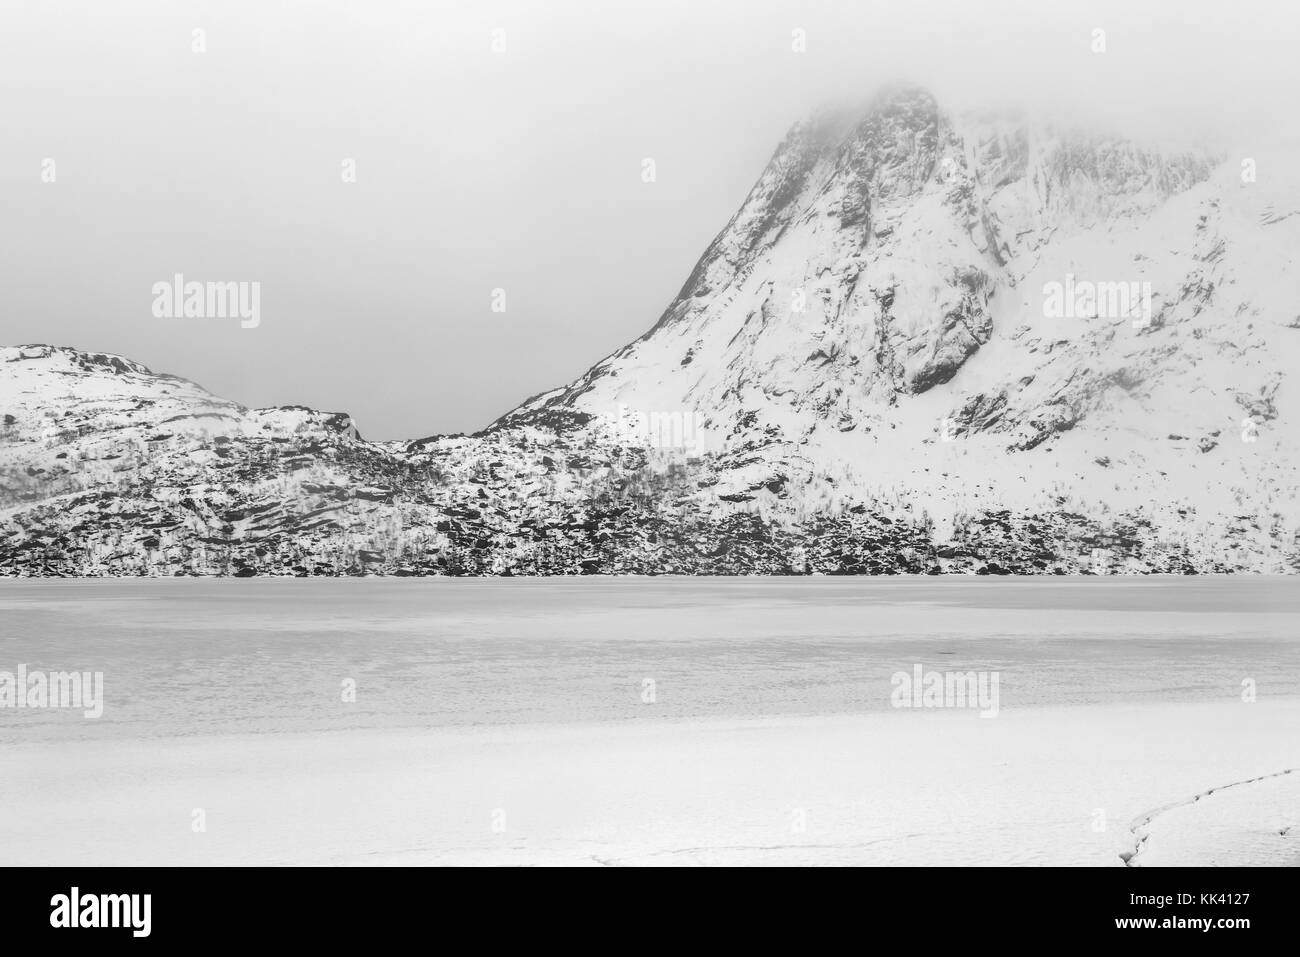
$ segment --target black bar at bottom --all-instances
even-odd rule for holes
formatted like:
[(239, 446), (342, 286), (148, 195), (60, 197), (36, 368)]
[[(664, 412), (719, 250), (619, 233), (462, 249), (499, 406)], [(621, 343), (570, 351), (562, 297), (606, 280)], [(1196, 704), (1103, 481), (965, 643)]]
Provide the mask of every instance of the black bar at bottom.
[(534, 870), (363, 868), (13, 868), (3, 871), (0, 918), (5, 943), (120, 945), (275, 942), (329, 947), (419, 938), (459, 949), (467, 943), (496, 943), (513, 938), (541, 942), (644, 943), (675, 948), (699, 942), (687, 928), (729, 940), (755, 939), (771, 945), (778, 936), (805, 941), (840, 935), (863, 942), (895, 941), (946, 948), (1021, 939), (1021, 943), (1089, 940), (1184, 943), (1194, 936), (1220, 945), (1271, 940), (1296, 931), (1294, 871), (1287, 869), (1019, 869), (734, 869), (703, 875), (701, 869), (596, 875), (594, 867), (541, 877)]

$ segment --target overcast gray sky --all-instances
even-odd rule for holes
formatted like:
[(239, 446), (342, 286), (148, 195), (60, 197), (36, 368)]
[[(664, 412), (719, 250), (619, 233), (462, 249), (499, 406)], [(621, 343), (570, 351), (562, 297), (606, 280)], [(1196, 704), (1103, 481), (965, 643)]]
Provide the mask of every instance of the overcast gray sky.
[[(714, 234), (727, 222), (790, 123), (828, 99), (865, 97), (891, 78), (925, 82), (951, 108), (1018, 105), (1147, 132), (1217, 133), (1245, 140), (1295, 120), (1297, 3), (1239, 2), (780, 2), (776, 0), (439, 2), (99, 0), (59, 3), (0, 0), (0, 343), (45, 342), (120, 353), (249, 405), (303, 404), (351, 412), (368, 438), (400, 438), (477, 429), (527, 396), (567, 381), (653, 324)], [(189, 280), (261, 281), (261, 324), (154, 317), (152, 285), (177, 273)], [(491, 312), (494, 288), (506, 289), (506, 313)], [(654, 158), (658, 181), (642, 182), (642, 159)], [(345, 158), (356, 160), (356, 183), (342, 182)], [(791, 50), (794, 29), (806, 32), (806, 53)], [(1106, 30), (1106, 53), (1090, 49), (1097, 28)], [(505, 30), (505, 52), (492, 51), (493, 29)], [(55, 182), (41, 181), (46, 159), (55, 160)], [(194, 29), (202, 29), (206, 52), (194, 52)]]

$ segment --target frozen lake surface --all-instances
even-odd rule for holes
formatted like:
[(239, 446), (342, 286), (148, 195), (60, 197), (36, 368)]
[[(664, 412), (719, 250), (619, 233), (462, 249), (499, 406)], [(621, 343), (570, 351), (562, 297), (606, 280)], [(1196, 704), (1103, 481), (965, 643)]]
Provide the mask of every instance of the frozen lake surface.
[[(1261, 696), (1300, 695), (1300, 578), (1117, 579), (443, 579), (36, 581), (0, 583), (0, 670), (101, 671), (105, 677), (105, 715), (95, 722), (66, 711), (0, 710), (0, 741), (387, 727), (423, 727), (676, 718), (846, 714), (890, 709), (891, 674), (914, 669), (999, 671), (1001, 709), (1108, 702), (1237, 700), (1245, 677), (1254, 680)], [(348, 678), (356, 683), (356, 702), (343, 703), (341, 689)], [(654, 681), (654, 703), (643, 701), (646, 678)]]
[[(0, 670), (104, 672), (104, 716), (92, 721), (76, 710), (0, 708), (0, 753), (7, 779), (0, 801), (0, 842), (10, 863), (55, 864), (688, 864), (841, 863), (868, 864), (1297, 864), (1300, 856), (1300, 666), (1300, 578), (1187, 578), (1167, 579), (533, 579), (12, 581), (0, 583)], [(923, 671), (998, 674), (997, 719), (968, 708), (893, 708), (893, 675)]]

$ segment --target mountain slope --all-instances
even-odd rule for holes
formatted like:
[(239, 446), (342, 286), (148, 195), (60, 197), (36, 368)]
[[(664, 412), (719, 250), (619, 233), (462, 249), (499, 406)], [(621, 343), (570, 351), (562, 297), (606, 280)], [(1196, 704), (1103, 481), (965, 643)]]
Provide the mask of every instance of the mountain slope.
[(529, 400), (479, 434), (396, 443), (367, 443), (345, 416), (297, 408), (250, 410), (122, 358), (44, 346), (0, 348), (0, 574), (401, 574), (1014, 572), (1287, 571), (1299, 568), (1295, 391), (1286, 374), (1300, 348), (1295, 253), (1300, 247), (1300, 190), (1286, 156), (1267, 163), (1260, 182), (1242, 182), (1239, 158), (1151, 147), (1046, 127), (1015, 117), (948, 117), (925, 91), (900, 86), (855, 114), (827, 113), (793, 127), (745, 200), (653, 328), (570, 384)]
[[(950, 521), (964, 511), (997, 506), (1028, 509), (1083, 505), (1154, 513), (1171, 526), (1192, 512), (1207, 516), (1211, 538), (1228, 525), (1223, 516), (1263, 511), (1267, 520), (1295, 525), (1296, 457), (1284, 427), (1300, 414), (1294, 390), (1284, 387), (1290, 357), (1300, 354), (1295, 251), (1300, 248), (1296, 163), (1272, 162), (1267, 181), (1242, 183), (1238, 163), (1186, 151), (1168, 152), (996, 118), (948, 118), (925, 91), (903, 88), (882, 95), (859, 121), (800, 124), (788, 135), (737, 215), (708, 249), (677, 298), (650, 333), (599, 363), (571, 386), (543, 395), (502, 418), (498, 427), (580, 412), (601, 422), (679, 417), (695, 424), (695, 444), (718, 453), (763, 449), (762, 469), (840, 472), (841, 485), (867, 500), (901, 496)], [(1101, 296), (1072, 298), (1064, 311), (1045, 290), (1092, 284)], [(1136, 292), (1127, 311), (1109, 293)], [(744, 484), (763, 478), (751, 468)]]

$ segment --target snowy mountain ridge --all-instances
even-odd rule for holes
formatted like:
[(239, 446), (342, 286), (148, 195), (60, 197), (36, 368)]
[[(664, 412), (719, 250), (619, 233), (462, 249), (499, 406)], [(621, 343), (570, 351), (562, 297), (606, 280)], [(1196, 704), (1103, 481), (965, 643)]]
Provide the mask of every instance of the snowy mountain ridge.
[(1300, 214), (1295, 162), (1156, 149), (998, 118), (949, 117), (923, 89), (893, 87), (857, 116), (831, 112), (794, 125), (742, 204), (650, 331), (570, 383), (531, 399), (474, 436), (366, 443), (344, 415), (297, 409), (249, 410), (121, 358), (35, 345), (0, 349), (0, 574), (383, 574), (712, 573), (1292, 571), (1300, 566), (1296, 444), (1288, 441), (1300, 414), (1286, 371), (1300, 350)]

